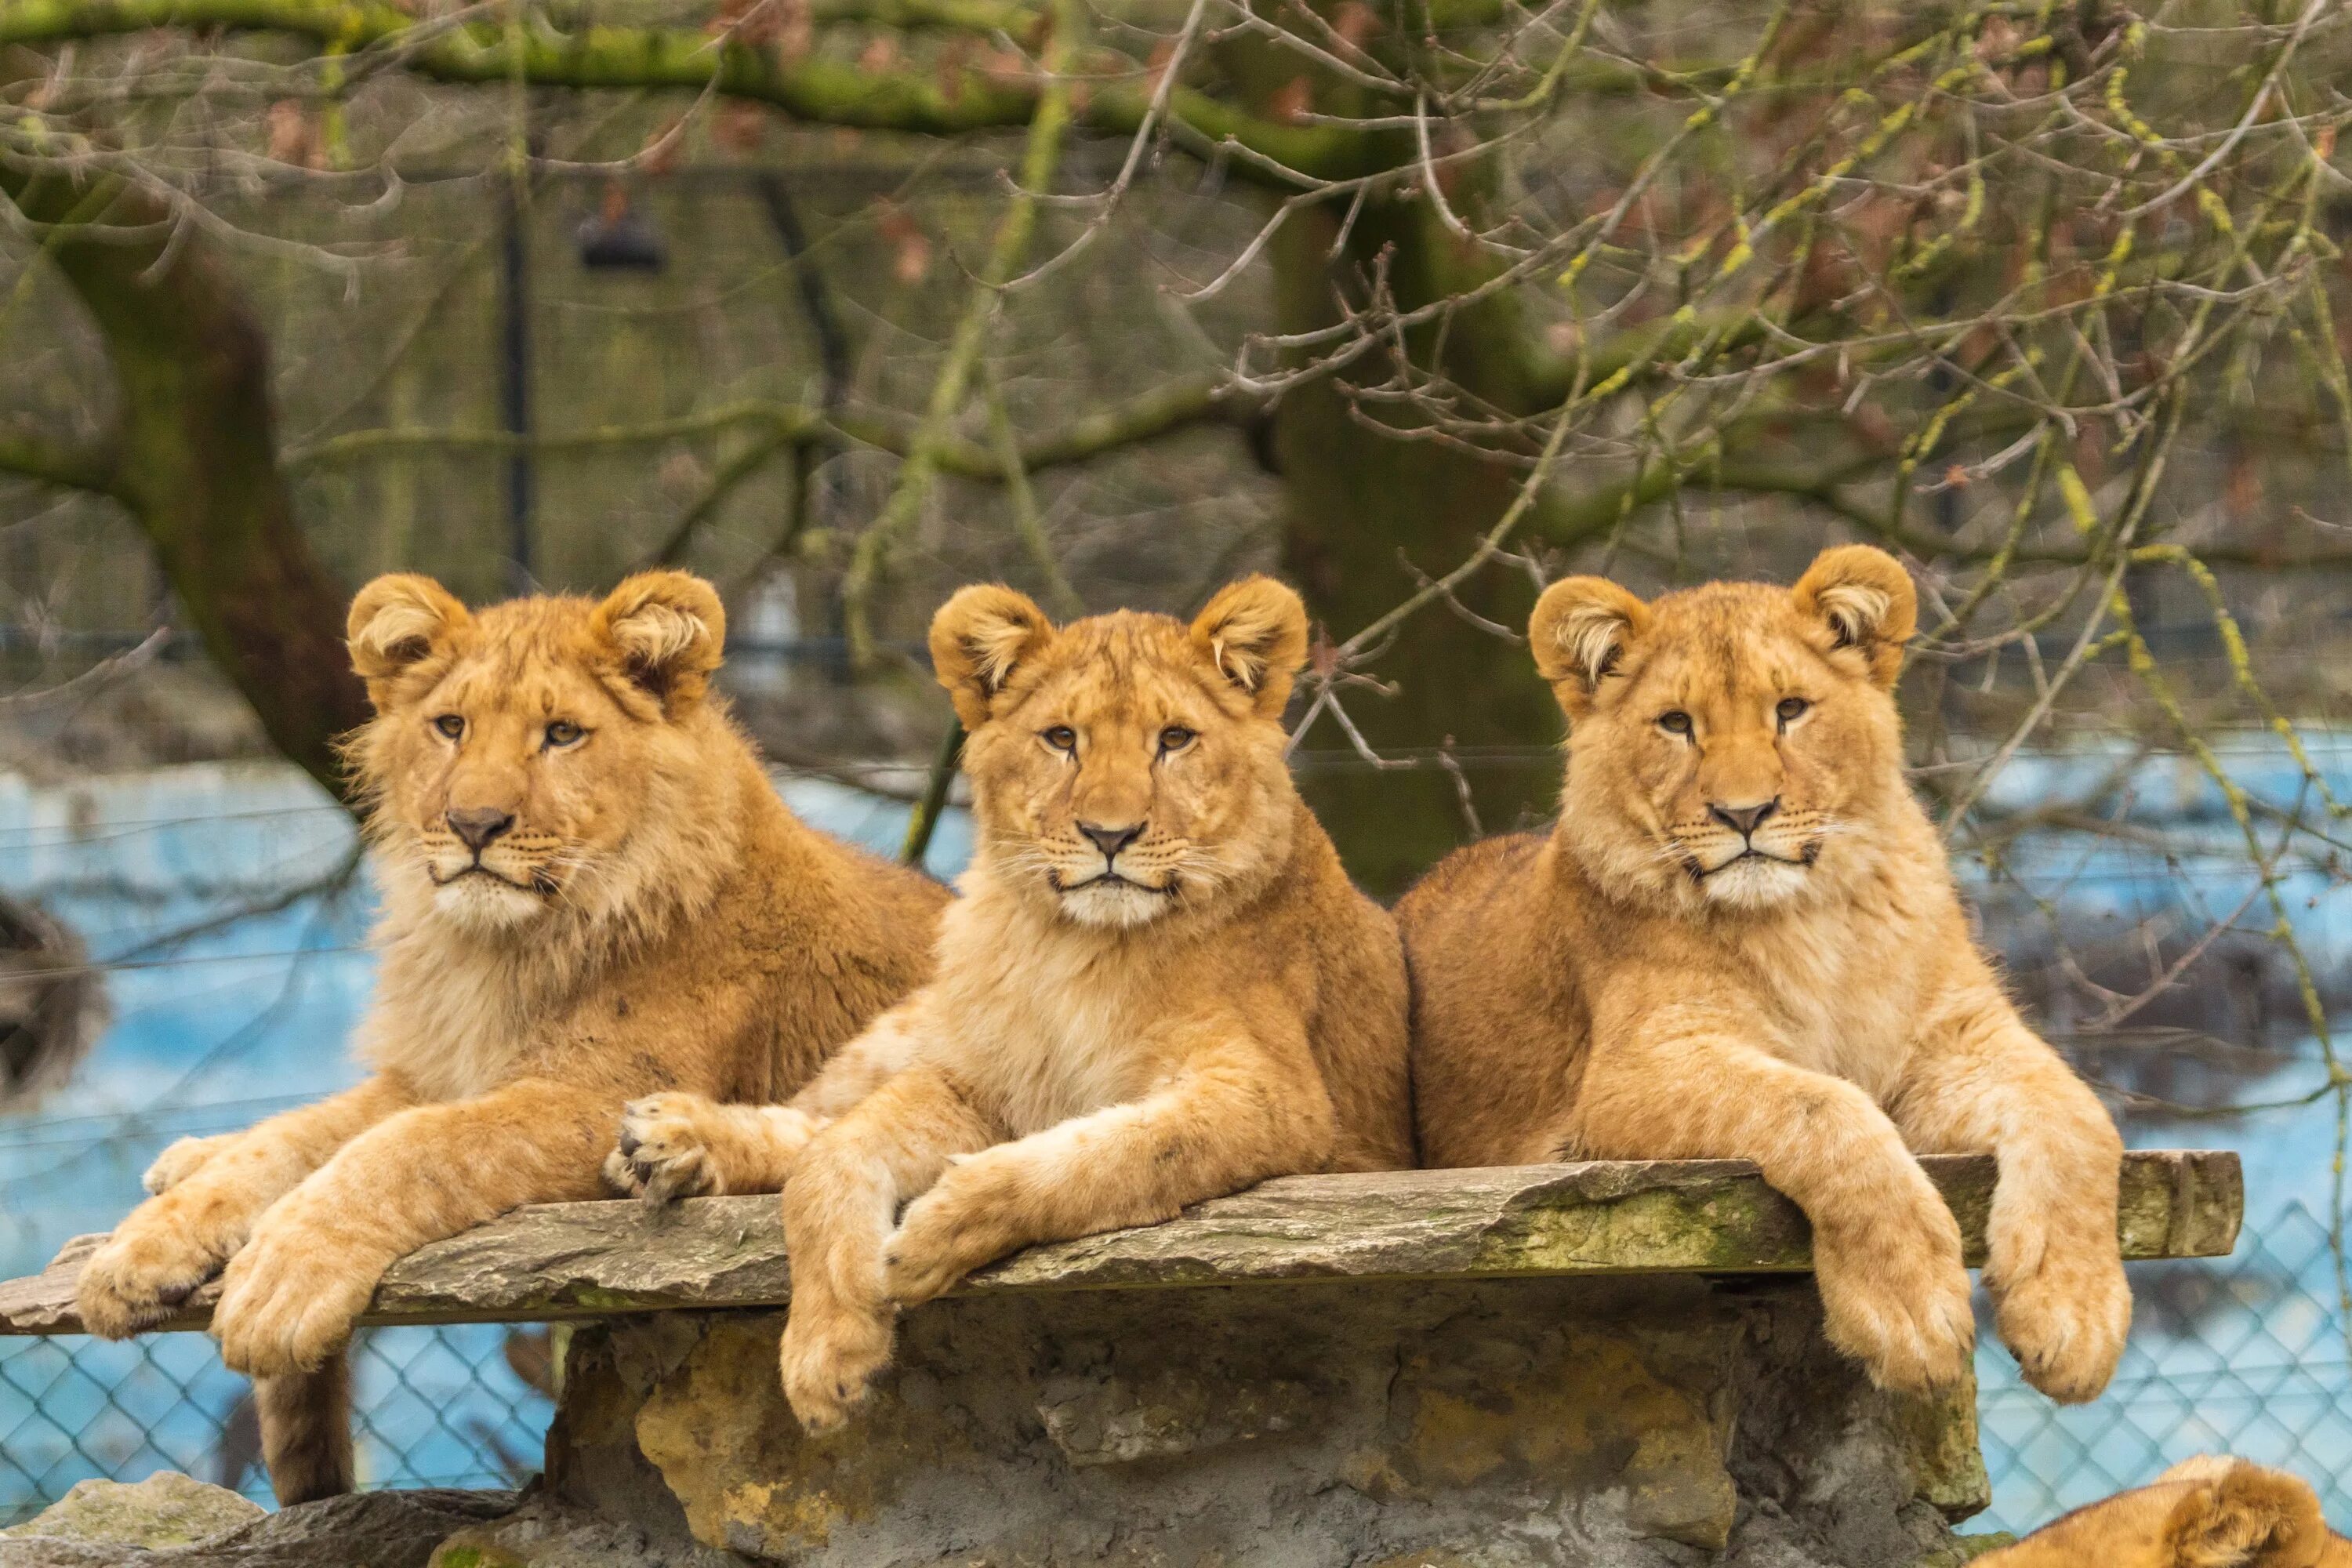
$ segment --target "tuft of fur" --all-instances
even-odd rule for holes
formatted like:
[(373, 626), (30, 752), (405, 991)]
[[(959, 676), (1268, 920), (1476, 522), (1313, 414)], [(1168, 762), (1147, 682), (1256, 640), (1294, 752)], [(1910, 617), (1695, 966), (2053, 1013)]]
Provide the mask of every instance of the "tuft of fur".
[[(808, 829), (786, 809), (706, 679), (719, 662), (725, 617), (709, 585), (677, 572), (632, 577), (605, 600), (536, 596), (470, 613), (430, 579), (403, 574), (371, 583), (352, 606), (352, 652), (378, 712), (348, 743), (382, 897), (376, 989), (354, 1045), (373, 1073), (358, 1087), (236, 1135), (173, 1144), (147, 1176), (152, 1196), (87, 1262), (78, 1288), (84, 1322), (109, 1338), (139, 1331), (214, 1273), (226, 1274), (214, 1323), (227, 1364), (260, 1378), (264, 1440), (283, 1501), (349, 1484), (340, 1352), (384, 1268), (403, 1254), (525, 1203), (593, 1198), (625, 1103), (668, 1089), (726, 1100), (780, 1100), (809, 1081), (832, 1051), (924, 977), (944, 888)], [(507, 829), (477, 849), (454, 829), (464, 813), (508, 816)]]
[(2225, 1457), (2207, 1456), (2175, 1466), (2152, 1483), (2076, 1510), (2016, 1542), (1976, 1558), (1977, 1568), (2352, 1568), (2352, 1542), (2326, 1530), (2314, 1489), (2295, 1476)]
[(279, 1505), (289, 1506), (350, 1492), (355, 1484), (355, 1465), (351, 1426), (351, 1376), (348, 1354), (338, 1352), (329, 1356), (318, 1369), (257, 1378), (254, 1392), (265, 1465)]
[(2020, 1017), (1971, 937), (1939, 837), (1906, 786), (1892, 685), (1915, 615), (1908, 576), (1884, 552), (1848, 546), (1824, 552), (1792, 591), (1749, 584), (1713, 584), (1646, 603), (1601, 579), (1570, 579), (1546, 591), (1529, 626), (1538, 662), (1572, 720), (1562, 813), (1549, 834), (1490, 840), (1449, 856), (1397, 906), (1414, 979), (1413, 1084), (1423, 1157), (1433, 1166), (1501, 1164), (1569, 1158), (1748, 1157), (1810, 1215), (1830, 1338), (1893, 1389), (1945, 1386), (1965, 1376), (1973, 1332), (1958, 1228), (1913, 1153), (1993, 1152), (2000, 1161), (1986, 1270), (2002, 1333), (2034, 1384), (2061, 1400), (2093, 1398), (2113, 1374), (2131, 1306), (2116, 1242), (2120, 1139), (2097, 1100)]
[[(790, 1107), (754, 1111), (667, 1095), (633, 1109), (624, 1139), (660, 1152), (665, 1185), (781, 1184), (794, 1279), (782, 1364), (788, 1398), (813, 1431), (842, 1422), (889, 1356), (895, 1311), (939, 1295), (971, 1269), (1025, 1245), (1167, 1219), (1186, 1205), (1286, 1173), (1402, 1167), (1412, 1162), (1402, 955), (1391, 920), (1349, 883), (1330, 843), (1291, 784), (1276, 714), (1306, 647), (1305, 610), (1286, 587), (1258, 578), (1221, 592), (1189, 626), (1164, 616), (1118, 613), (1056, 628), (1005, 588), (964, 589), (940, 611), (931, 636), (940, 671), (972, 731), (964, 751), (979, 843), (961, 893), (942, 921), (936, 977), (851, 1044)], [(1135, 831), (1112, 851), (1080, 829)]]

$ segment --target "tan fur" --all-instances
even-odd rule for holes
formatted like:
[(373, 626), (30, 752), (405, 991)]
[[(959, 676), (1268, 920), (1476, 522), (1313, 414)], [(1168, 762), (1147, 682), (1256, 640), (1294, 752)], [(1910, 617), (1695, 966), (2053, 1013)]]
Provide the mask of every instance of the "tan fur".
[[(895, 1310), (944, 1292), (971, 1269), (1029, 1244), (1169, 1219), (1185, 1205), (1286, 1173), (1403, 1167), (1412, 1158), (1405, 1078), (1405, 984), (1401, 948), (1390, 919), (1349, 883), (1328, 840), (1291, 786), (1277, 718), (1305, 650), (1305, 612), (1286, 587), (1260, 578), (1227, 587), (1190, 627), (1162, 616), (1118, 613), (1054, 629), (1028, 600), (1001, 586), (964, 589), (938, 614), (930, 640), (938, 670), (971, 732), (965, 754), (979, 834), (975, 862), (940, 928), (938, 976), (845, 1050), (789, 1110), (753, 1116), (672, 1095), (631, 1109), (631, 1134), (690, 1172), (673, 1184), (740, 1186), (789, 1173), (782, 1205), (794, 1279), (782, 1373), (791, 1405), (812, 1430), (839, 1423), (889, 1357)], [(1108, 854), (1081, 830), (1139, 827), (1134, 842)], [(1171, 725), (1194, 738), (1167, 746)]]
[(2153, 1483), (2075, 1511), (2014, 1543), (1975, 1558), (1975, 1568), (2352, 1568), (2352, 1542), (2326, 1529), (2313, 1488), (2292, 1475), (2227, 1458), (2205, 1457), (2177, 1465)]
[[(2116, 1230), (2120, 1140), (2098, 1101), (2020, 1017), (1972, 940), (1938, 837), (1906, 785), (1893, 684), (1915, 616), (1912, 585), (1897, 562), (1872, 549), (1826, 552), (1793, 589), (1718, 583), (1644, 604), (1617, 585), (1587, 577), (1552, 584), (1529, 624), (1537, 660), (1573, 721), (1562, 816), (1550, 834), (1487, 840), (1445, 859), (1397, 908), (1414, 978), (1414, 1090), (1423, 1160), (1438, 1167), (1601, 1157), (1750, 1159), (1811, 1216), (1829, 1336), (1888, 1387), (1948, 1385), (1965, 1372), (1973, 1334), (1958, 1228), (1912, 1153), (1992, 1151), (2000, 1160), (1986, 1268), (2002, 1335), (2036, 1386), (2065, 1401), (2093, 1398), (2110, 1378), (2130, 1317)], [(1714, 815), (1772, 804), (1752, 835)], [(1793, 697), (1811, 705), (1785, 721), (1778, 707)]]
[[(677, 573), (632, 577), (604, 601), (531, 597), (472, 614), (434, 582), (411, 575), (378, 579), (353, 602), (349, 645), (379, 715), (351, 743), (383, 893), (377, 986), (356, 1044), (375, 1072), (356, 1088), (235, 1136), (173, 1144), (147, 1177), (153, 1192), (87, 1265), (79, 1287), (83, 1321), (109, 1338), (135, 1332), (226, 1265), (214, 1326), (229, 1365), (286, 1384), (261, 1399), (273, 1477), (285, 1501), (349, 1485), (349, 1455), (320, 1449), (343, 1376), (332, 1363), (386, 1265), (403, 1254), (527, 1202), (590, 1198), (625, 1101), (673, 1086), (730, 1100), (781, 1099), (803, 1086), (831, 1052), (924, 977), (943, 888), (807, 829), (782, 806), (751, 746), (704, 688), (719, 658), (724, 616), (709, 584)], [(452, 827), (470, 811), (510, 814), (512, 825), (475, 854)]]

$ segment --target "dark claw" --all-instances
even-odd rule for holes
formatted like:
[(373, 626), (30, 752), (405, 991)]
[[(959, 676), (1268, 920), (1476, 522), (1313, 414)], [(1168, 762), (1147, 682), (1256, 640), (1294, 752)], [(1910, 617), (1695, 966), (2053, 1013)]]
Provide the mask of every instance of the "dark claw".
[(633, 1156), (640, 1146), (640, 1142), (625, 1125), (619, 1135), (618, 1146), (619, 1152), (625, 1158)]

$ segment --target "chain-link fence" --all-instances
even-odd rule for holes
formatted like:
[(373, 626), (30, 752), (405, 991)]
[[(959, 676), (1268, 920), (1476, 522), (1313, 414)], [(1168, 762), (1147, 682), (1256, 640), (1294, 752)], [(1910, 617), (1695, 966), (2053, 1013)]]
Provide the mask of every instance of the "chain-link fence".
[(2025, 1531), (2119, 1489), (2148, 1481), (2173, 1463), (2201, 1453), (2228, 1453), (2295, 1472), (2316, 1486), (2331, 1524), (2343, 1531), (2352, 1518), (2352, 1364), (2335, 1291), (2335, 1261), (2327, 1226), (2300, 1204), (2290, 1204), (2245, 1231), (2232, 1258), (2218, 1263), (2172, 1262), (2132, 1266), (2136, 1316), (2132, 1337), (2113, 1384), (2101, 1399), (2084, 1406), (2060, 1407), (2025, 1385), (1982, 1321), (1979, 1353), (1980, 1438), (1994, 1492), (1993, 1507), (1970, 1528)]
[[(270, 1502), (247, 1381), (222, 1366), (213, 1340), (199, 1334), (173, 1334), (113, 1344), (84, 1337), (0, 1340), (0, 1529), (22, 1521), (86, 1478), (138, 1479), (159, 1469), (176, 1469)], [(545, 1329), (462, 1325), (362, 1331), (353, 1363), (358, 1474), (369, 1487), (510, 1487), (538, 1469), (551, 1405), (551, 1337)]]
[[(2352, 1369), (2334, 1298), (2327, 1228), (2298, 1204), (2246, 1235), (2230, 1260), (2134, 1265), (2135, 1334), (2113, 1387), (2089, 1406), (2060, 1407), (2023, 1384), (1986, 1324), (1979, 1359), (1982, 1444), (1994, 1490), (1994, 1506), (1969, 1529), (2025, 1531), (2078, 1505), (2146, 1480), (2195, 1453), (2227, 1452), (2291, 1469), (2313, 1481), (2338, 1529), (2352, 1523)], [(187, 1333), (113, 1345), (80, 1338), (0, 1341), (0, 1528), (32, 1513), (87, 1476), (134, 1479), (159, 1468), (177, 1468), (268, 1500), (244, 1381), (222, 1368), (210, 1339)], [(363, 1332), (356, 1363), (360, 1473), (368, 1486), (512, 1486), (536, 1468), (551, 1405), (547, 1331), (475, 1325)]]

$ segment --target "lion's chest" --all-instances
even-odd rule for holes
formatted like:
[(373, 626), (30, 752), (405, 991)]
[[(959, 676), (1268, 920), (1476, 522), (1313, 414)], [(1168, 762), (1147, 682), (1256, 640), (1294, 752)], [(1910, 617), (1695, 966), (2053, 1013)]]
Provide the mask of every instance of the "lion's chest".
[(1771, 1027), (1768, 1033), (1773, 1051), (1790, 1064), (1852, 1081), (1882, 1102), (1892, 1093), (1907, 1063), (1923, 1003), (1916, 960), (1883, 928), (1874, 929), (1868, 921), (1824, 921), (1785, 930), (1769, 952), (1752, 955), (1747, 966), (1755, 999)]
[(1034, 955), (1019, 975), (964, 990), (948, 1020), (959, 1073), (1013, 1137), (1026, 1136), (1069, 1119), (1141, 1097), (1160, 1075), (1151, 1040), (1155, 1016), (1165, 1016), (1134, 975)]

